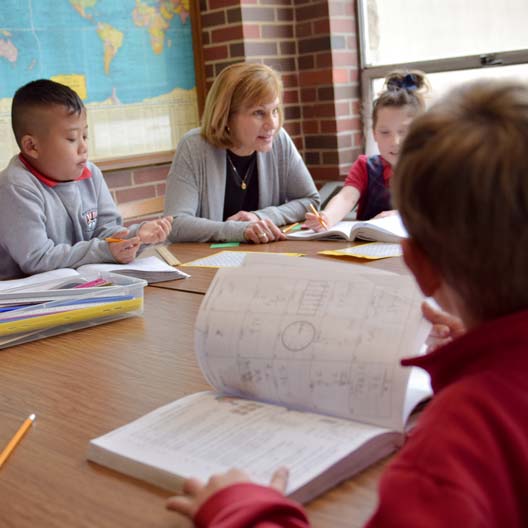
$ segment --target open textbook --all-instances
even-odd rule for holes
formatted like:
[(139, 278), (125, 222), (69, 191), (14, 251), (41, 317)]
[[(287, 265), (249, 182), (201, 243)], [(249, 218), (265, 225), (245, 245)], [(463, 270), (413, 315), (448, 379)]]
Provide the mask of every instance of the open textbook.
[(360, 239), (369, 241), (390, 242), (397, 242), (408, 236), (398, 214), (381, 217), (365, 221), (343, 221), (338, 223), (327, 230), (320, 232), (316, 232), (312, 230), (303, 230), (287, 234), (287, 239), (298, 240), (343, 239), (349, 241)]
[(276, 468), (284, 464), (291, 470), (287, 494), (304, 503), (397, 449), (402, 443), (411, 410), (431, 393), (427, 375), (400, 367), (399, 358), (419, 353), (430, 326), (421, 316), (420, 303), (422, 299), (412, 278), (352, 264), (328, 263), (319, 260), (249, 255), (241, 268), (219, 270), (202, 303), (195, 325), (196, 354), (201, 370), (216, 392), (203, 392), (181, 398), (90, 442), (88, 459), (171, 490), (179, 490), (183, 478), (194, 476), (203, 481), (234, 466), (245, 469), (255, 481), (266, 484)]
[(15, 290), (30, 288), (34, 291), (39, 284), (43, 284), (45, 289), (49, 289), (50, 281), (56, 280), (56, 287), (61, 287), (61, 284), (65, 284), (85, 274), (92, 275), (103, 272), (110, 272), (145, 280), (149, 283), (159, 282), (173, 280), (190, 277), (190, 275), (171, 266), (155, 256), (134, 259), (133, 263), (127, 264), (105, 263), (89, 264), (83, 265), (74, 270), (70, 268), (63, 268), (42, 273), (19, 279), (0, 281), (0, 291)]
[(182, 271), (171, 266), (155, 256), (138, 258), (129, 264), (109, 264), (105, 263), (93, 264), (89, 264), (78, 267), (76, 270), (82, 273), (91, 272), (109, 272), (116, 273), (132, 277), (143, 279), (150, 283), (160, 282), (185, 278), (191, 277), (190, 275)]

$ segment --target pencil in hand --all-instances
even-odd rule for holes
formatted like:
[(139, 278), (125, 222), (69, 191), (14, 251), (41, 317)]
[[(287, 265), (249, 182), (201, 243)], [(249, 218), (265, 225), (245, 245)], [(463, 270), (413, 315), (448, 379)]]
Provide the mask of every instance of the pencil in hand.
[(24, 435), (32, 424), (35, 418), (35, 414), (31, 414), (23, 423), (15, 434), (4, 449), (0, 454), (0, 468), (18, 444), (20, 442)]
[(105, 241), (109, 243), (118, 243), (123, 241), (127, 239), (116, 238), (114, 237), (108, 237), (104, 239), (106, 240)]
[(313, 213), (318, 219), (319, 222), (324, 229), (328, 230), (328, 226), (327, 224), (318, 211), (317, 211), (312, 203), (309, 204), (311, 205), (309, 205)]

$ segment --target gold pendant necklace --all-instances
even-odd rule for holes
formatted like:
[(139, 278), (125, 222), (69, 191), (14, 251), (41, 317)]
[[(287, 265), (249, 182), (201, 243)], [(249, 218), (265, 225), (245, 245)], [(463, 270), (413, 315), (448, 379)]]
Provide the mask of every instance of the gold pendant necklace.
[(227, 154), (227, 158), (234, 177), (241, 189), (244, 191), (247, 189), (250, 179), (253, 174), (256, 161), (256, 153), (252, 156), (254, 156), (249, 163), (249, 164), (243, 178), (239, 175), (238, 171), (233, 162), (228, 152)]

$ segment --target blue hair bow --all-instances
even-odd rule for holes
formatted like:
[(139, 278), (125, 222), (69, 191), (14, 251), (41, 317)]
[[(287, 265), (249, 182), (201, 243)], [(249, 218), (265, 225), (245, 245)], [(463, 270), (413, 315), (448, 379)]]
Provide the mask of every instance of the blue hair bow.
[(408, 73), (401, 79), (394, 79), (390, 81), (387, 86), (388, 89), (404, 89), (408, 91), (413, 91), (417, 89), (417, 79), (416, 74)]

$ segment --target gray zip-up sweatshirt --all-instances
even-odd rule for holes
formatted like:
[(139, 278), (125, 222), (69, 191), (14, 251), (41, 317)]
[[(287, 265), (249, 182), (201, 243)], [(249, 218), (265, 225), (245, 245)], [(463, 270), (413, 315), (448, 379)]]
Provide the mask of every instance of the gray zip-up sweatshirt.
[[(52, 187), (41, 181), (26, 168), (16, 155), (11, 160), (7, 168), (0, 173), (0, 279), (5, 280), (65, 267), (75, 268), (84, 264), (115, 261), (104, 238), (122, 230), (121, 219), (101, 172), (93, 163), (87, 163), (92, 177), (80, 180), (59, 183)], [(129, 236), (134, 236), (139, 226), (129, 228)]]
[[(174, 219), (169, 239), (174, 242), (245, 241), (244, 232), (250, 222), (223, 221), (223, 212), (226, 182), (226, 150), (214, 147), (201, 136), (199, 129), (193, 129), (184, 135), (177, 148), (169, 173), (165, 201), (165, 215), (172, 215)], [(320, 201), (318, 192), (309, 172), (293, 142), (285, 130), (281, 129), (274, 139), (271, 151), (265, 153), (257, 152), (257, 159), (259, 194), (259, 209), (255, 213), (262, 219), (269, 218), (278, 226), (303, 220), (311, 202), (316, 208)]]

